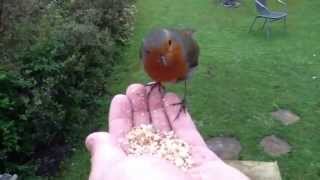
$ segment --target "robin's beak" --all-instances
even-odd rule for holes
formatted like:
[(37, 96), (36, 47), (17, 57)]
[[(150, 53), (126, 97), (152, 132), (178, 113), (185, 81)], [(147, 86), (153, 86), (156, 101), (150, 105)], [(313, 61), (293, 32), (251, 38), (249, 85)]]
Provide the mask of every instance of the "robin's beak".
[(169, 65), (168, 64), (167, 59), (164, 55), (161, 55), (160, 58), (160, 63), (165, 66)]

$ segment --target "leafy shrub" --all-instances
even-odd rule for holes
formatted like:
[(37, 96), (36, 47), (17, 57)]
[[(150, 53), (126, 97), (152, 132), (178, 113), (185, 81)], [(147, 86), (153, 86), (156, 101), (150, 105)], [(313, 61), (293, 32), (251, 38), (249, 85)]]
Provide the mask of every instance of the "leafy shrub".
[(78, 0), (71, 4), (71, 8), (73, 9), (73, 14), (77, 22), (82, 23), (92, 23), (101, 29), (109, 28), (112, 37), (118, 42), (122, 43), (126, 42), (127, 38), (133, 30), (133, 16), (136, 11), (136, 7), (133, 5), (133, 0), (119, 0), (121, 1), (113, 0), (96, 0), (89, 3), (85, 0)]
[[(0, 130), (0, 169), (7, 170), (11, 168), (17, 169), (21, 169), (23, 166), (16, 165), (14, 162), (19, 158), (21, 161), (25, 161), (25, 158), (28, 154), (31, 144), (26, 143), (21, 141), (25, 132), (24, 130), (28, 125), (24, 115), (25, 105), (26, 100), (27, 102), (27, 97), (24, 91), (28, 86), (28, 82), (25, 82), (20, 79), (17, 74), (13, 74), (2, 70), (0, 70)], [(17, 152), (22, 152), (24, 151), (27, 153), (19, 154), (19, 157), (15, 156)]]
[(0, 61), (0, 172), (8, 172), (24, 174), (34, 173), (36, 162), (48, 155), (56, 145), (71, 144), (84, 140), (78, 137), (98, 127), (99, 123), (97, 119), (99, 114), (101, 97), (105, 96), (107, 91), (106, 80), (111, 73), (113, 65), (119, 60), (118, 53), (123, 45), (128, 39), (132, 30), (134, 8), (131, 1), (125, 0), (112, 1), (104, 0), (87, 1), (81, 0), (68, 2), (64, 1), (52, 0), (46, 6), (40, 5), (48, 11), (41, 11), (38, 16), (32, 15), (35, 23), (26, 24), (20, 21), (14, 22), (15, 26), (14, 30), (5, 33), (10, 35), (0, 40), (0, 48), (7, 49), (1, 52), (2, 61)]

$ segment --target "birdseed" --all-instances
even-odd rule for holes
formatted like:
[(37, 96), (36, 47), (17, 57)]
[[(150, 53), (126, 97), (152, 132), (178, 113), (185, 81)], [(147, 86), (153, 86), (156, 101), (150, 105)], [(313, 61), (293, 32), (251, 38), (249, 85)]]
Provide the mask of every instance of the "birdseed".
[(132, 129), (126, 136), (128, 145), (127, 154), (135, 156), (144, 155), (148, 154), (149, 155), (153, 155), (167, 160), (172, 163), (179, 168), (185, 171), (192, 167), (193, 163), (191, 156), (191, 149), (189, 145), (184, 141), (180, 139), (175, 135), (173, 131), (163, 133), (157, 130), (151, 125), (145, 125), (143, 124), (139, 126)]

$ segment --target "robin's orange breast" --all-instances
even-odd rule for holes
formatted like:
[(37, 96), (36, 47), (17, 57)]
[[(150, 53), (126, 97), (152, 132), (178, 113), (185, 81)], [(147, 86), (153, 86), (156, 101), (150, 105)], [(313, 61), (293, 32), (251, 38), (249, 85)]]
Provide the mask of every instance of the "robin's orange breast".
[[(144, 64), (144, 68), (145, 70), (152, 79), (157, 82), (174, 82), (178, 80), (184, 79), (187, 75), (188, 71), (188, 65), (186, 60), (182, 53), (181, 48), (182, 47), (175, 46), (177, 47), (173, 47), (170, 51), (163, 54), (161, 54), (161, 50), (151, 50), (149, 54), (145, 57)], [(161, 55), (164, 55), (167, 60), (167, 64), (165, 64), (161, 63), (160, 58)]]

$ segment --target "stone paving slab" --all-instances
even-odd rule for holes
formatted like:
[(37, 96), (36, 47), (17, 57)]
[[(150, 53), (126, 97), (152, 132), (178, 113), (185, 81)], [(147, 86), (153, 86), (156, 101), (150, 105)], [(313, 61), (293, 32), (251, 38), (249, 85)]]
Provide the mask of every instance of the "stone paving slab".
[(249, 177), (252, 180), (281, 180), (281, 175), (277, 162), (269, 162), (249, 161), (225, 161), (226, 163), (239, 170)]

